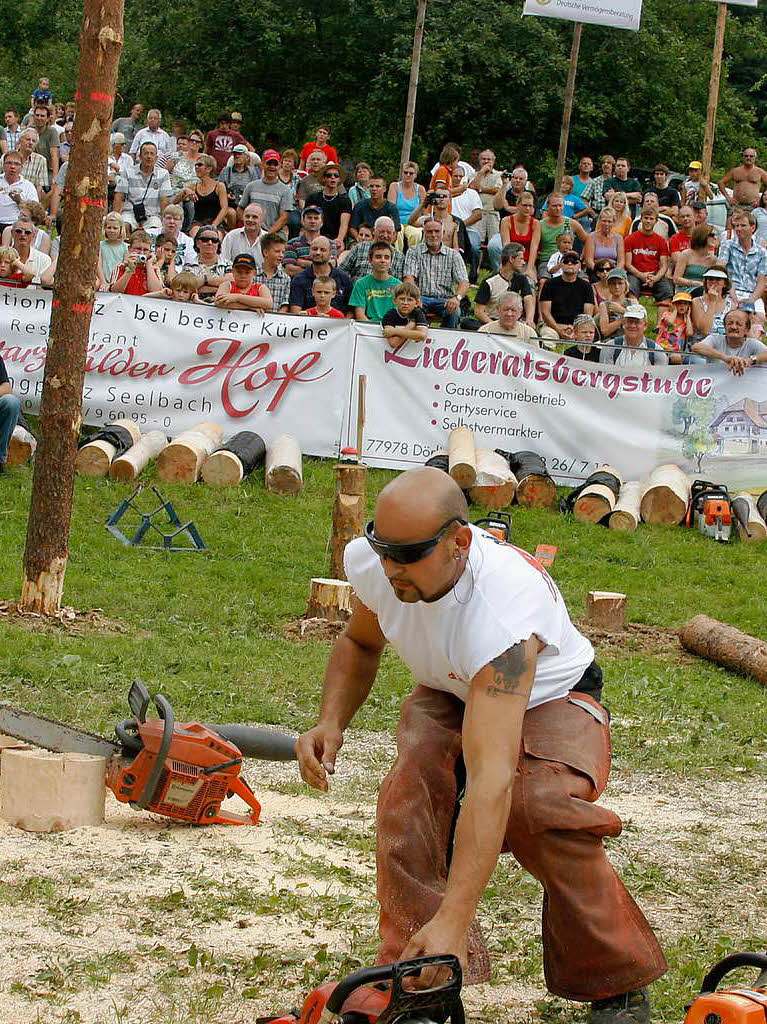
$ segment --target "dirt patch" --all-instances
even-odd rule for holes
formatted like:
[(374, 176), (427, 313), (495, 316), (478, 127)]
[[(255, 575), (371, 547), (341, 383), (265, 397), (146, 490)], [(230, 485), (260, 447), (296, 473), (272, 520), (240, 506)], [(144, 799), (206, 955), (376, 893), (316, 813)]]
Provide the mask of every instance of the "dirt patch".
[(331, 622), (324, 619), (311, 617), (313, 618), (302, 618), (291, 621), (285, 626), (283, 632), (286, 638), (293, 640), (307, 638), (318, 639), (332, 643), (345, 628), (346, 622)]
[(616, 632), (608, 631), (591, 625), (582, 621), (576, 623), (578, 629), (592, 641), (600, 650), (613, 648), (624, 653), (628, 651), (672, 658), (679, 663), (687, 663), (698, 660), (693, 656), (685, 652), (680, 643), (677, 631), (672, 629), (635, 623), (629, 623), (624, 631)]
[[(376, 791), (396, 752), (390, 736), (351, 731), (341, 752), (329, 795), (314, 794), (301, 784), (295, 764), (248, 763), (246, 774), (263, 806), (263, 826), (190, 828), (130, 809), (109, 797), (105, 825), (56, 835), (22, 833), (0, 822), (0, 899), (6, 943), (0, 963), (0, 1020), (23, 1024), (251, 1024), (258, 1015), (295, 1006), (310, 986), (372, 961), (376, 946), (374, 825)], [(743, 777), (742, 786), (718, 779), (686, 781), (646, 775), (615, 776), (603, 801), (623, 816), (624, 833), (609, 844), (609, 854), (665, 943), (721, 926), (720, 909), (727, 907), (726, 929), (733, 935), (757, 935), (763, 928), (764, 900), (759, 884), (767, 869), (767, 851), (761, 841), (767, 786), (764, 776)], [(540, 965), (540, 889), (511, 858), (502, 858), (479, 914), (494, 961), (494, 982), (464, 990), (469, 1020), (476, 1024), (502, 1024), (539, 1017), (536, 1005), (546, 995)]]
[(116, 633), (125, 631), (124, 625), (118, 621), (107, 618), (100, 608), (82, 612), (68, 606), (62, 607), (54, 616), (48, 616), (22, 609), (16, 602), (0, 601), (0, 617), (17, 625), (34, 630), (58, 629), (73, 635), (85, 635), (89, 633)]

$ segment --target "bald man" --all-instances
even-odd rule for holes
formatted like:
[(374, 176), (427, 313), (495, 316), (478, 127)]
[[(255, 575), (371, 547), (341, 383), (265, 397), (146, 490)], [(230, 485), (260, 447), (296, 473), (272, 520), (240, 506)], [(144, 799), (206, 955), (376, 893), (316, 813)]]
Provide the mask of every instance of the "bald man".
[(418, 684), (403, 707), (397, 734), (398, 758), (380, 789), (377, 813), (377, 887), (380, 906), (381, 962), (451, 951), (461, 957), (468, 982), (489, 978), (489, 961), (474, 915), (501, 852), (509, 852), (544, 885), (543, 942), (547, 987), (556, 995), (591, 1003), (592, 1024), (646, 1024), (650, 1015), (646, 986), (666, 971), (666, 961), (648, 923), (607, 860), (602, 839), (620, 834), (620, 818), (595, 803), (607, 781), (610, 756), (609, 720), (600, 702), (601, 676), (590, 642), (574, 628), (557, 587), (535, 558), (470, 524), (464, 494), (447, 474), (430, 467), (404, 472), (380, 492), (373, 522), (345, 550), (345, 568), (357, 598), (351, 619), (335, 645), (327, 668), (319, 724), (298, 739), (301, 776), (312, 786), (326, 792), (347, 725), (369, 695), (387, 641), (409, 667)]

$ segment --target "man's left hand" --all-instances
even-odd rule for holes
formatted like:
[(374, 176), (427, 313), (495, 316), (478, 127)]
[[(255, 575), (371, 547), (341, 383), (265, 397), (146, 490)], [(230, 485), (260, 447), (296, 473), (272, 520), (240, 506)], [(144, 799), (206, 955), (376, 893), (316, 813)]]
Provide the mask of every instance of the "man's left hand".
[[(439, 915), (435, 915), (431, 920), (412, 936), (401, 955), (403, 960), (424, 956), (454, 954), (459, 958), (462, 968), (466, 969), (468, 952), (467, 947), (467, 933), (463, 931), (456, 931), (455, 927), (447, 922), (440, 920)], [(443, 983), (448, 979), (445, 969), (428, 968), (412, 981), (413, 988), (421, 989), (430, 988)]]
[(446, 312), (451, 313), (455, 313), (460, 307), (460, 300), (454, 296), (446, 300), (445, 304), (445, 308)]

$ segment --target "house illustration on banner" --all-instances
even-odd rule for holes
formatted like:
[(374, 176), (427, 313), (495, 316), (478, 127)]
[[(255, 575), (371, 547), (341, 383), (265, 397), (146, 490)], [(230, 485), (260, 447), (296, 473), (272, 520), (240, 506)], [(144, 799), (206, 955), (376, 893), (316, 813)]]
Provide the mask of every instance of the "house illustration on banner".
[(767, 454), (767, 401), (760, 402), (752, 399), (744, 398), (722, 410), (709, 425), (710, 431), (716, 441), (718, 453), (735, 455), (744, 454)]

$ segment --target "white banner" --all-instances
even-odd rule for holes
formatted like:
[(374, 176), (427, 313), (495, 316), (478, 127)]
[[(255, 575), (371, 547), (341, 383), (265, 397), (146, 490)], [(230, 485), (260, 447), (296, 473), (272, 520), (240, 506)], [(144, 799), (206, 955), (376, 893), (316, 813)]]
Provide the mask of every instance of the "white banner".
[[(132, 418), (142, 430), (159, 429), (173, 436), (206, 419), (223, 425), (226, 436), (247, 429), (259, 433), (266, 441), (285, 431), (297, 437), (306, 455), (337, 456), (344, 412), (349, 402), (351, 347), (348, 321), (267, 315), (222, 310), (212, 306), (98, 293), (92, 318), (83, 401), (83, 421), (96, 426), (122, 416)], [(50, 318), (51, 292), (0, 288), (0, 351), (14, 390), (22, 399), (22, 410), (36, 414), (39, 410)]]
[(589, 24), (595, 24), (638, 31), (640, 27), (642, 0), (525, 0), (523, 11), (523, 15), (530, 15), (563, 19)]
[(744, 6), (757, 7), (758, 5), (758, 0), (716, 0), (716, 2), (724, 2), (728, 4), (735, 4)]
[[(364, 335), (359, 327), (352, 374), (367, 374), (364, 462), (375, 467), (404, 468), (420, 463), (446, 444), (450, 430), (465, 424), (472, 429), (478, 447), (534, 451), (544, 457), (550, 473), (559, 483), (581, 481), (603, 463), (614, 465), (626, 479), (636, 479), (664, 462), (675, 462), (692, 474), (740, 488), (767, 487), (767, 368), (753, 367), (737, 378), (722, 364), (623, 370), (607, 365), (583, 362), (488, 334), (433, 330), (424, 345), (408, 342), (395, 353), (375, 337), (376, 328), (366, 324)], [(353, 444), (354, 426), (349, 421), (346, 435)]]

